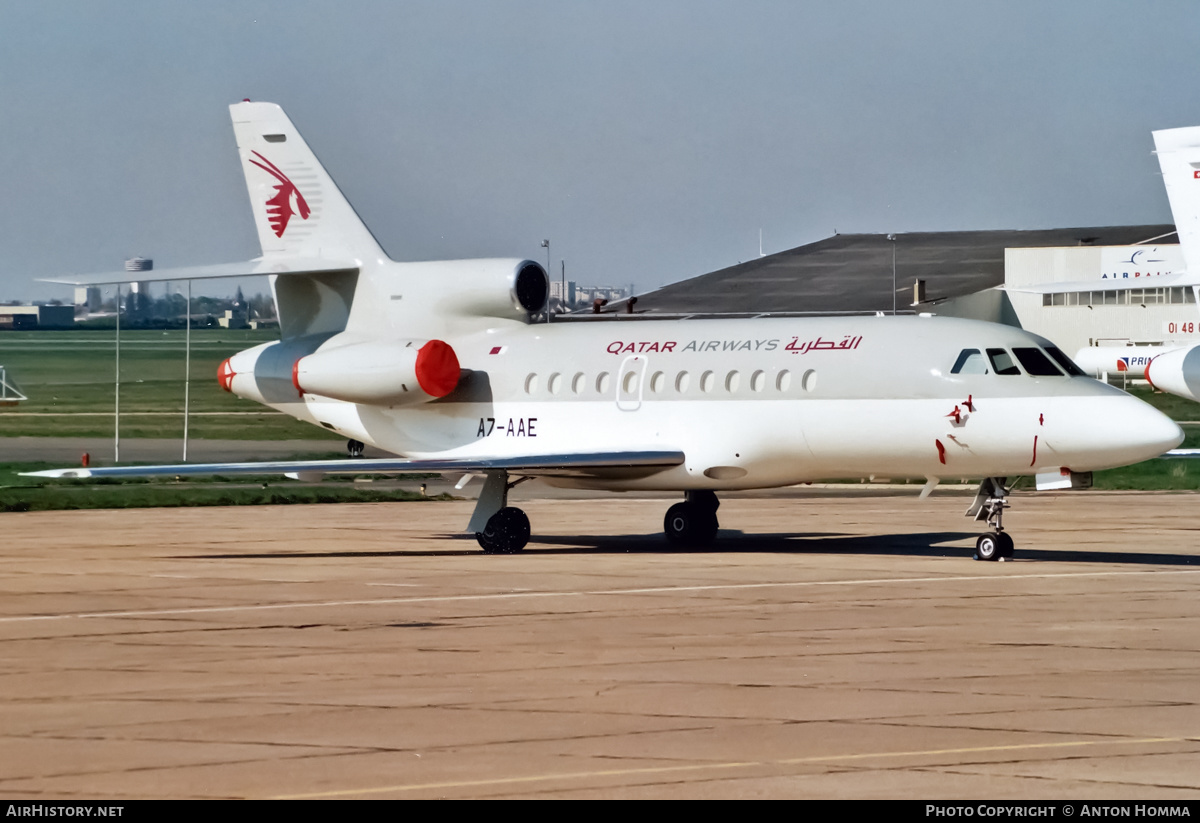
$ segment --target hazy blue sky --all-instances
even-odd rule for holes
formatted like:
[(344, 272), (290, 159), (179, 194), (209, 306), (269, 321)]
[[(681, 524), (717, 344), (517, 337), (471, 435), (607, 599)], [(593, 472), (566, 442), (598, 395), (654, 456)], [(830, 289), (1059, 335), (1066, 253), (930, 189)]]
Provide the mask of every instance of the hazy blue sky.
[(761, 226), (766, 252), (780, 251), (839, 232), (1028, 228), (1170, 222), (1170, 214), (1152, 154), (1151, 129), (1200, 124), (1200, 4), (1194, 0), (939, 2), (704, 2), (700, 0), (440, 2), (134, 2), (0, 2), (0, 299), (70, 296), (70, 289), (34, 283), (36, 277), (119, 268), (123, 259), (140, 253), (168, 266), (237, 261), (259, 254), (226, 106), (243, 98), (280, 102), (392, 257), (403, 260), (522, 255), (546, 262), (540, 240), (552, 240), (553, 276), (564, 257), (571, 279), (652, 287), (755, 257)]

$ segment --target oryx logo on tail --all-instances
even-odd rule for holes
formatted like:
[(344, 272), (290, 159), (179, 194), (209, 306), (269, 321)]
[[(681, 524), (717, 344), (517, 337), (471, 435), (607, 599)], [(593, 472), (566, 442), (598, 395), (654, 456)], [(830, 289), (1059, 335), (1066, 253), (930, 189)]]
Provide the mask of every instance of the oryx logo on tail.
[[(301, 219), (308, 219), (311, 211), (305, 199), (297, 187), (284, 173), (257, 151), (250, 152), (261, 160), (261, 163), (251, 158), (250, 162), (275, 177), (280, 183), (275, 186), (276, 194), (266, 201), (268, 219), (276, 237), (282, 237), (293, 214), (298, 214)], [(293, 195), (295, 200), (295, 205), (293, 208)]]

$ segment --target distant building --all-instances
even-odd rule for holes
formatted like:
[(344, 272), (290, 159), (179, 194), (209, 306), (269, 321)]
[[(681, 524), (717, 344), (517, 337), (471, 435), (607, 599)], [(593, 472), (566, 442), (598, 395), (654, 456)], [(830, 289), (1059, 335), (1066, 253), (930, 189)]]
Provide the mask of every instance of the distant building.
[(74, 294), (74, 303), (77, 314), (87, 314), (100, 311), (102, 302), (102, 295), (101, 288), (97, 286), (89, 287), (76, 287)]
[(26, 330), (52, 328), (69, 328), (73, 326), (75, 314), (74, 306), (23, 305), (0, 306), (0, 329)]
[(625, 287), (605, 286), (578, 286), (576, 290), (576, 298), (577, 302), (589, 305), (598, 298), (611, 302), (631, 296), (631, 290)]
[(234, 329), (258, 328), (254, 325), (248, 322), (245, 310), (235, 308), (231, 310), (225, 310), (223, 316), (217, 319), (219, 326), (223, 328)]
[(563, 302), (569, 306), (573, 306), (576, 301), (576, 285), (575, 281), (565, 281), (565, 296), (564, 293), (564, 284), (561, 279), (557, 280), (550, 280), (550, 298), (552, 301), (557, 300)]

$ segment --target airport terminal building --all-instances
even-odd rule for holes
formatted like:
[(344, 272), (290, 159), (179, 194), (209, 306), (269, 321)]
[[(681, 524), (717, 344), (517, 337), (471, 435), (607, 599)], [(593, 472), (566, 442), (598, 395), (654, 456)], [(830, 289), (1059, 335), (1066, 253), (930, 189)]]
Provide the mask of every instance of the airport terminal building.
[[(1046, 337), (1070, 354), (1091, 345), (1138, 345), (1200, 341), (1200, 312), (1191, 288), (1155, 287), (1155, 279), (1184, 267), (1173, 225), (1149, 225), (1022, 231), (933, 232), (886, 235), (840, 235), (661, 288), (638, 297), (634, 312), (643, 316), (706, 314), (731, 315), (794, 313), (926, 312), (1016, 325)], [(1034, 294), (1021, 288), (1068, 282), (1086, 290)], [(1116, 281), (1143, 281), (1146, 285), (1128, 290), (1105, 288)]]

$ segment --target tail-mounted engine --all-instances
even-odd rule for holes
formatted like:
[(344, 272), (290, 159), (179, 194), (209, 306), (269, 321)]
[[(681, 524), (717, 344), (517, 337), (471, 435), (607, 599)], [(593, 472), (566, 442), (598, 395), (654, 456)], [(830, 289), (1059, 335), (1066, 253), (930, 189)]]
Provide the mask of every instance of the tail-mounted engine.
[(477, 260), (445, 261), (405, 264), (411, 271), (407, 276), (419, 278), (422, 285), (421, 291), (428, 296), (431, 310), (436, 314), (445, 315), (509, 318), (525, 321), (545, 308), (549, 295), (549, 282), (545, 271), (538, 263), (528, 260)]

